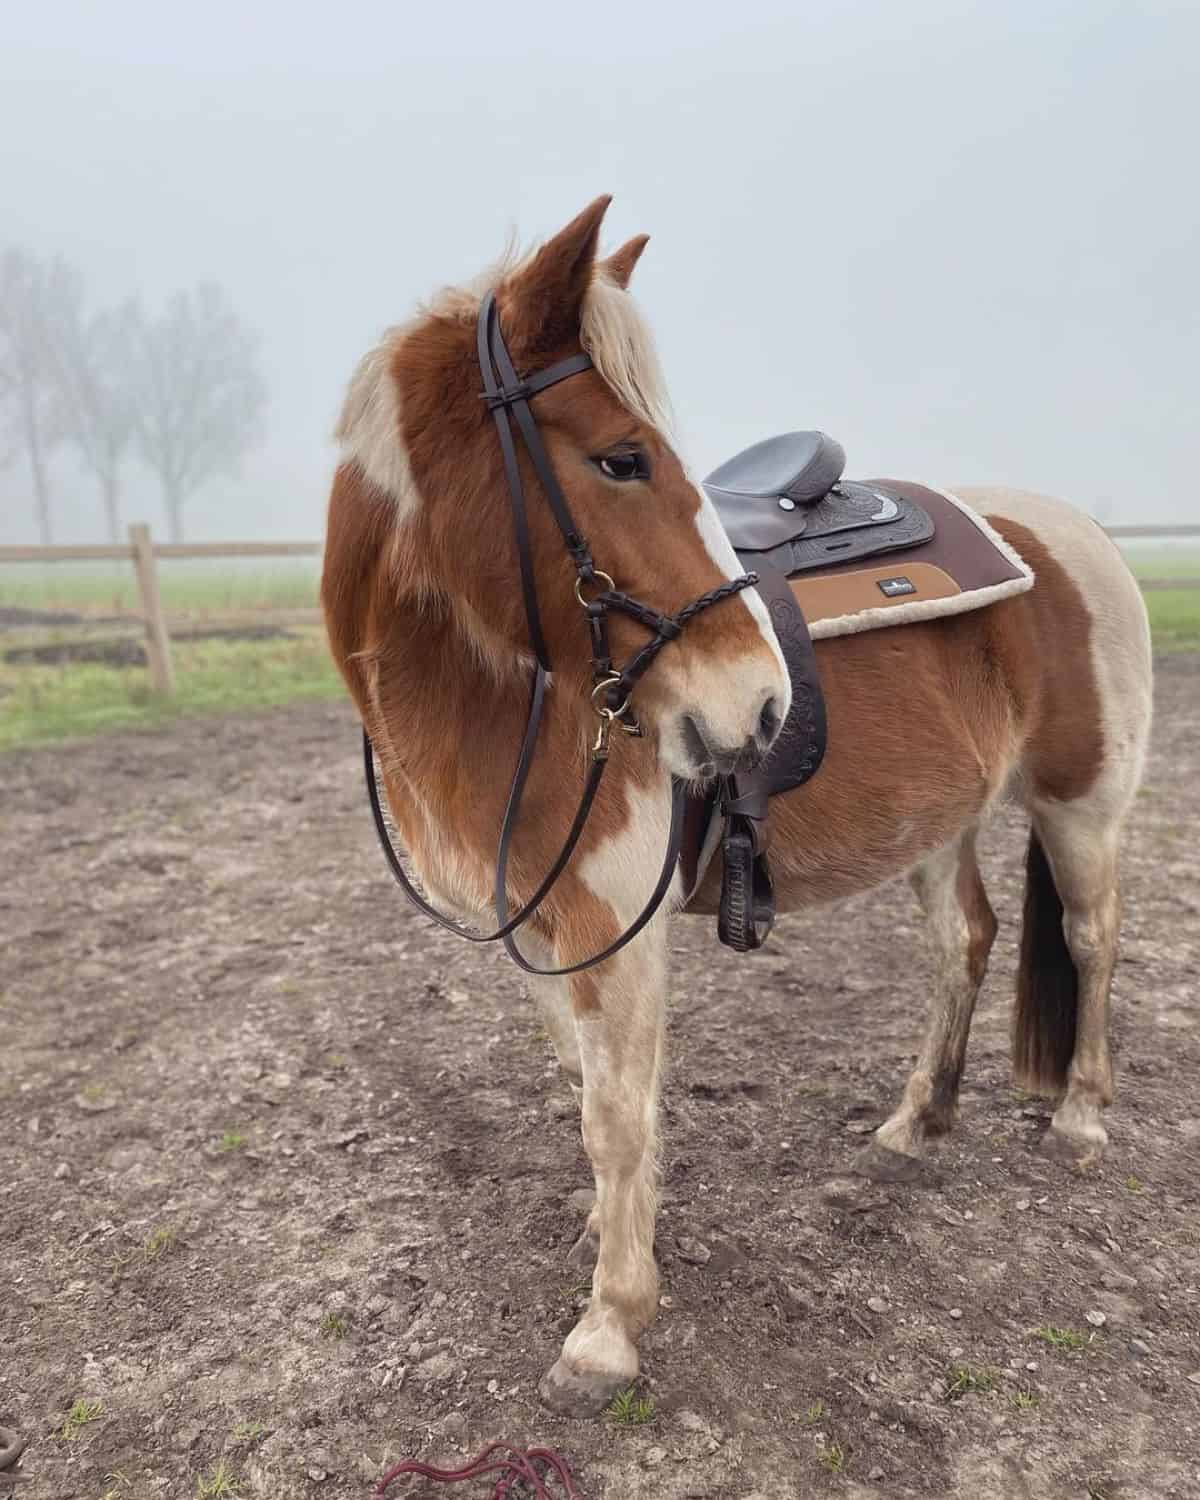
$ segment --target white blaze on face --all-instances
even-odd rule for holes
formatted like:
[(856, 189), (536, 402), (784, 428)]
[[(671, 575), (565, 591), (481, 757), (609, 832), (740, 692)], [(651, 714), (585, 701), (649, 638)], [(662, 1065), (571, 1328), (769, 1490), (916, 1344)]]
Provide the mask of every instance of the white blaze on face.
[[(661, 671), (671, 704), (660, 725), (660, 755), (667, 770), (686, 779), (711, 776), (719, 759), (736, 756), (755, 743), (764, 750), (761, 726), (763, 712), (772, 699), (780, 725), (791, 706), (790, 676), (765, 605), (756, 590), (749, 587), (712, 607), (718, 611), (747, 610), (756, 625), (759, 641), (735, 655), (725, 655), (718, 648), (665, 654)], [(745, 573), (710, 498), (697, 486), (696, 526), (706, 551), (724, 580), (733, 580)]]
[[(726, 578), (733, 579), (747, 571), (740, 563), (714, 504), (701, 486), (696, 484), (700, 502), (696, 517), (696, 525), (707, 551)], [(781, 718), (786, 717), (791, 697), (790, 680), (785, 661), (765, 605), (756, 588), (748, 587), (737, 596), (737, 602), (747, 609), (756, 623), (769, 651), (774, 658), (782, 681), (773, 689), (780, 703)]]

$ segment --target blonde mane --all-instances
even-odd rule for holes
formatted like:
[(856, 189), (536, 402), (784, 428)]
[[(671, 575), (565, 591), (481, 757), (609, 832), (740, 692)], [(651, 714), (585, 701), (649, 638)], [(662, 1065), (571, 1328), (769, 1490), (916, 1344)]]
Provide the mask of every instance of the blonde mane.
[[(517, 258), (510, 253), (468, 286), (446, 288), (409, 322), (389, 328), (361, 360), (349, 384), (334, 434), (342, 452), (342, 462), (356, 464), (373, 486), (391, 499), (401, 522), (417, 510), (421, 498), (413, 480), (402, 436), (400, 399), (392, 369), (395, 354), (405, 337), (427, 315), (472, 322), (482, 296), (522, 267), (530, 257)], [(672, 414), (653, 338), (631, 295), (610, 279), (599, 262), (582, 308), (581, 341), (599, 373), (626, 409), (640, 420), (667, 434), (672, 428)]]

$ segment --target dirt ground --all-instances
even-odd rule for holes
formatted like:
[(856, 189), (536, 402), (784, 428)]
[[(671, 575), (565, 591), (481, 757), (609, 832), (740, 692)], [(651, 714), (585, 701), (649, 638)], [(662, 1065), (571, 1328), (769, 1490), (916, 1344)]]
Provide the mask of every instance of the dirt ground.
[[(433, 931), (403, 905), (373, 844), (350, 711), (313, 705), (0, 758), (0, 1226), (0, 1423), (29, 1441), (14, 1489), (25, 1500), (155, 1500), (158, 1496), (363, 1497), (388, 1463), (408, 1454), (457, 1463), (495, 1435), (559, 1448), (574, 1464), (586, 1500), (907, 1496), (1119, 1500), (1200, 1497), (1200, 975), (1196, 833), (1200, 801), (1200, 655), (1161, 659), (1154, 755), (1127, 845), (1125, 937), (1114, 997), (1120, 1085), (1108, 1158), (1093, 1176), (1073, 1176), (1034, 1152), (1048, 1109), (1012, 1090), (1006, 1047), (1024, 831), (1008, 816), (987, 837), (984, 867), (1002, 926), (969, 1056), (960, 1125), (926, 1184), (881, 1187), (853, 1177), (856, 1153), (898, 1096), (917, 1045), (925, 970), (914, 903), (901, 883), (835, 910), (783, 920), (768, 951), (744, 960), (721, 949), (707, 920), (678, 925), (659, 1241), (665, 1305), (642, 1345), (649, 1423), (559, 1420), (540, 1408), (535, 1388), (585, 1295), (564, 1261), (581, 1223), (569, 1197), (589, 1181), (569, 1098), (512, 966)], [(388, 1494), (484, 1496), (402, 1482)]]

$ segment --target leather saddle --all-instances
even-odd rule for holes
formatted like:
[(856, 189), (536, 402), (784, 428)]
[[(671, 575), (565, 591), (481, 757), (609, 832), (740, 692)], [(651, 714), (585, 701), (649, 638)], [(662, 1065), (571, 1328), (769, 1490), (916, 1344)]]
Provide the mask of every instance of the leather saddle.
[(935, 531), (931, 518), (920, 506), (884, 486), (843, 480), (845, 456), (842, 446), (822, 431), (786, 433), (755, 444), (722, 464), (703, 482), (737, 551), (754, 553), (788, 576), (825, 565), (861, 559), (928, 541)]
[(703, 481), (744, 567), (759, 574), (758, 584), (789, 669), (793, 705), (770, 755), (756, 770), (721, 779), (719, 785), (698, 795), (690, 817), (692, 836), (684, 856), (684, 878), (690, 898), (701, 878), (700, 851), (715, 813), (725, 819), (721, 840), (723, 868), (718, 924), (720, 940), (741, 952), (758, 947), (766, 940), (774, 920), (773, 890), (767, 858), (768, 798), (804, 785), (819, 769), (827, 742), (825, 706), (808, 626), (787, 579), (810, 570), (854, 561), (927, 542), (935, 533), (930, 513), (897, 486), (843, 480), (845, 456), (842, 446), (822, 431), (785, 433), (756, 444), (725, 462)]

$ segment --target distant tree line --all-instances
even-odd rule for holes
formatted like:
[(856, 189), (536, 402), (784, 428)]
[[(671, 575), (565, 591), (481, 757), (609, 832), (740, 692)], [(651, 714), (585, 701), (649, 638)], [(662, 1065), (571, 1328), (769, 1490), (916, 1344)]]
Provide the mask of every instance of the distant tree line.
[(224, 289), (209, 283), (173, 295), (159, 315), (147, 315), (135, 299), (99, 312), (88, 309), (81, 276), (62, 259), (43, 260), (14, 247), (0, 257), (0, 465), (23, 458), (29, 469), (41, 542), (51, 544), (55, 532), (49, 462), (53, 449), (69, 445), (96, 481), (111, 540), (121, 541), (120, 491), (125, 466), (134, 455), (154, 473), (161, 485), (171, 540), (182, 540), (184, 504), (199, 486), (219, 472), (233, 472), (242, 456), (260, 439), (267, 392), (260, 372), (256, 338), (238, 317)]

